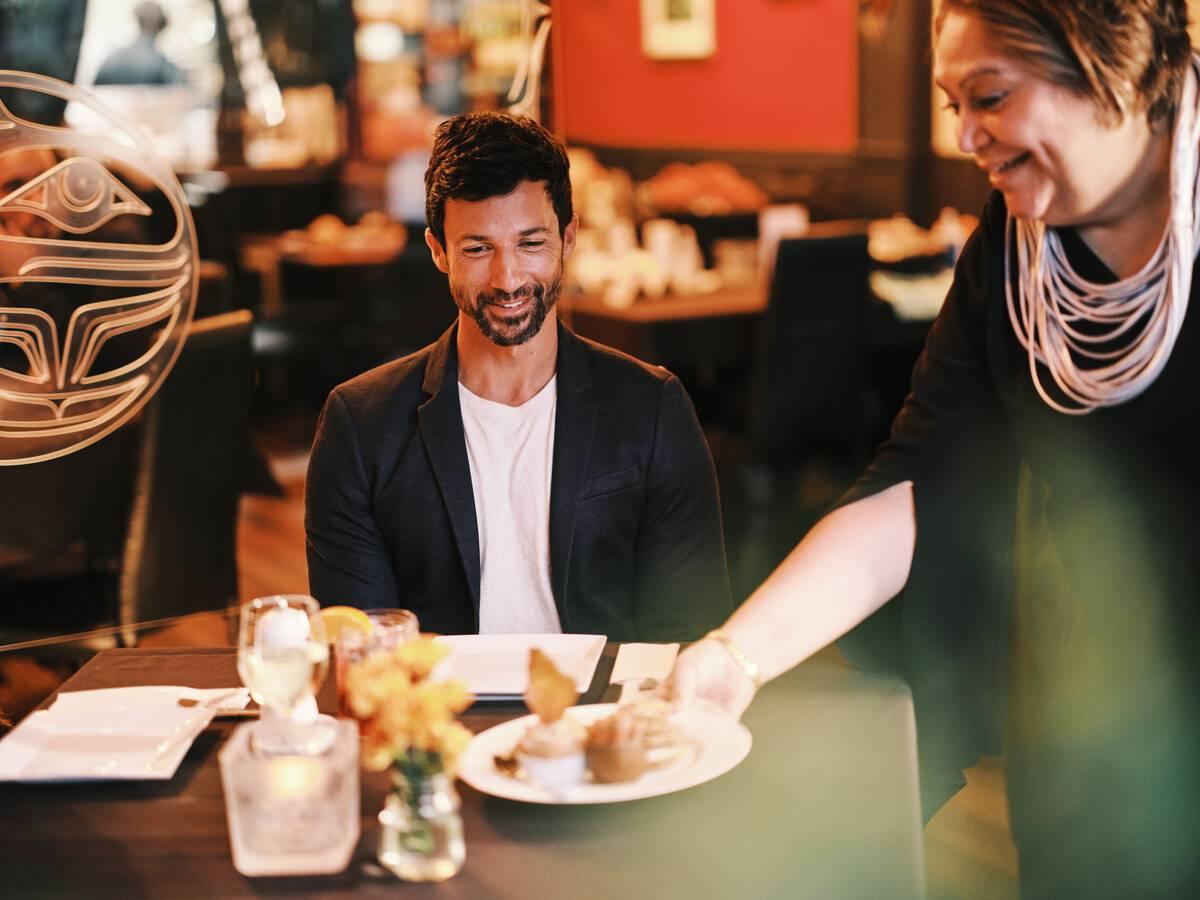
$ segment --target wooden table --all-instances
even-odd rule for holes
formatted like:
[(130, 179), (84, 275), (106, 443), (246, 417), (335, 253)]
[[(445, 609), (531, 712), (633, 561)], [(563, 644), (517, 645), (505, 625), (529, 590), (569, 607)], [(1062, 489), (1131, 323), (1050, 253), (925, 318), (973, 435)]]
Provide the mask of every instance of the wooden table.
[[(914, 729), (910, 694), (902, 683), (815, 661), (765, 687), (744, 719), (756, 741), (750, 755), (737, 769), (711, 782), (673, 795), (607, 806), (561, 807), (528, 805), (486, 797), (461, 784), (468, 861), (460, 875), (440, 885), (399, 884), (374, 865), (375, 815), (382, 806), (386, 780), (374, 775), (363, 778), (363, 841), (347, 872), (333, 878), (245, 879), (232, 867), (216, 753), (235, 724), (219, 719), (197, 739), (174, 778), (166, 782), (23, 785), (0, 785), (0, 869), (5, 896), (231, 897), (277, 894), (487, 898), (800, 897), (920, 897), (924, 888), (916, 777)], [(109, 650), (99, 654), (64, 686), (64, 691), (162, 682), (212, 688), (238, 684), (234, 649)], [(474, 707), (463, 719), (475, 731), (524, 712), (521, 706)], [(589, 695), (605, 692), (614, 648), (609, 647)]]
[[(685, 364), (708, 366), (748, 360), (755, 347), (762, 317), (767, 308), (767, 289), (761, 285), (723, 288), (708, 294), (681, 296), (669, 294), (657, 299), (640, 299), (628, 307), (612, 307), (598, 297), (586, 295), (563, 296), (559, 305), (563, 320), (579, 334), (652, 363), (671, 366)], [(876, 297), (871, 304), (864, 341), (870, 351), (891, 350), (900, 347), (920, 349), (931, 321), (898, 319), (889, 303)]]
[(747, 360), (756, 341), (760, 319), (767, 306), (766, 291), (761, 285), (724, 289), (709, 294), (686, 296), (668, 295), (658, 299), (642, 299), (627, 307), (612, 307), (596, 297), (577, 295), (560, 299), (560, 306), (564, 321), (579, 334), (651, 363), (674, 367), (694, 365), (708, 368)]

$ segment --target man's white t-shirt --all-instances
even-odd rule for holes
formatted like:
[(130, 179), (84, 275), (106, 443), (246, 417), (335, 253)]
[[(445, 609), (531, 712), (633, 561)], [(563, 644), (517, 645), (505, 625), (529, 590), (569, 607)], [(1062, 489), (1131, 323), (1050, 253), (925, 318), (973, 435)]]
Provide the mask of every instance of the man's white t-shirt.
[(561, 633), (561, 628), (550, 581), (549, 542), (549, 518), (556, 401), (556, 376), (538, 394), (516, 408), (476, 396), (459, 383), (459, 396), (475, 504), (480, 550), (481, 585), (479, 619), (481, 633)]

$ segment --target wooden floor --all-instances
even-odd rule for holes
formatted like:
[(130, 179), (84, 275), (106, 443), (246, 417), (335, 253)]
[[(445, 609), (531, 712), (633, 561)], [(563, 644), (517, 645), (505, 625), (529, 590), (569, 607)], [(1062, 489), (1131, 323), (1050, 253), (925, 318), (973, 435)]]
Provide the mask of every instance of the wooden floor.
[[(1018, 897), (1016, 856), (1009, 835), (1002, 761), (988, 758), (968, 771), (968, 786), (949, 802), (926, 827), (924, 838), (929, 899), (1007, 900)], [(247, 495), (242, 501), (238, 543), (241, 599), (272, 593), (307, 592), (304, 546), (302, 490), (304, 459), (299, 453), (274, 458), (272, 468), (287, 494), (283, 499)]]

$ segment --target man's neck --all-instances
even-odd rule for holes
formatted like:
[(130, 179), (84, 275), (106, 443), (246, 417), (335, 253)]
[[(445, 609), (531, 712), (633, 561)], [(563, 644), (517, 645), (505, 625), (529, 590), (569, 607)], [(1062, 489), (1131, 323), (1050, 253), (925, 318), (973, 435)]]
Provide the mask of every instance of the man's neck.
[(473, 395), (510, 406), (519, 406), (538, 394), (556, 373), (558, 338), (556, 313), (552, 310), (545, 320), (538, 334), (524, 344), (510, 347), (499, 347), (482, 334), (474, 321), (463, 314), (459, 314), (456, 345), (458, 354), (459, 380)]

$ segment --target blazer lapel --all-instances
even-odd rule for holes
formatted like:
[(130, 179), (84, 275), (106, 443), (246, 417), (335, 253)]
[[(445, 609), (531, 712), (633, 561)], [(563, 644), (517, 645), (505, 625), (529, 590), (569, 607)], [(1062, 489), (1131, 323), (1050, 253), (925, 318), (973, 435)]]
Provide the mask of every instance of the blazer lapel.
[(559, 345), (557, 365), (557, 393), (550, 509), (550, 557), (552, 586), (563, 630), (571, 630), (564, 606), (569, 580), (568, 569), (578, 510), (578, 499), (592, 446), (596, 409), (590, 360), (580, 339), (559, 323)]
[(472, 597), (477, 629), (480, 598), (480, 554), (477, 520), (457, 387), (456, 324), (439, 339), (428, 360), (422, 390), (430, 397), (418, 409), (420, 433), (447, 510)]

